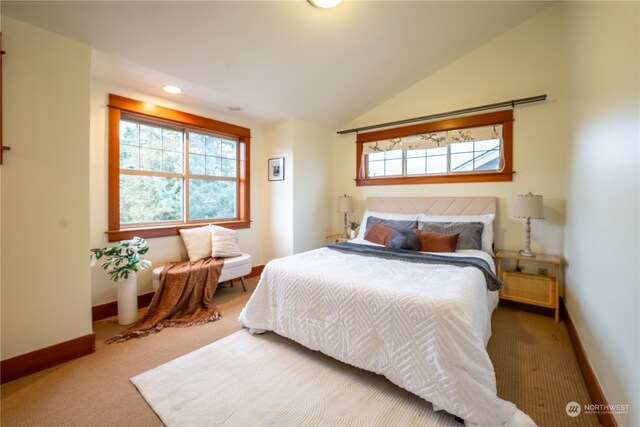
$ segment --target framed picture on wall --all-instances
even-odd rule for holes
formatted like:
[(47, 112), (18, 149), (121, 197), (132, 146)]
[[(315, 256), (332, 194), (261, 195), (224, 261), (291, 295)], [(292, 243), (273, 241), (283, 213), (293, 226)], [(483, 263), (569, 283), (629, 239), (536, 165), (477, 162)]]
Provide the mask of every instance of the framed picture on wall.
[(280, 181), (284, 180), (285, 173), (284, 166), (284, 157), (274, 158), (268, 160), (268, 177), (269, 181)]

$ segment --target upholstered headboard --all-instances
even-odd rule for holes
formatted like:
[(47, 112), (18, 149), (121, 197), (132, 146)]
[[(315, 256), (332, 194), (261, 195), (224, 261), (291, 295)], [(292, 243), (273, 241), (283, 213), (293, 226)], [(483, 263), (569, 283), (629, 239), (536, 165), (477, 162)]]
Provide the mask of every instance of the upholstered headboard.
[(496, 197), (368, 197), (366, 203), (366, 210), (372, 211), (402, 213), (423, 213), (431, 215), (470, 215), (495, 214), (497, 201)]

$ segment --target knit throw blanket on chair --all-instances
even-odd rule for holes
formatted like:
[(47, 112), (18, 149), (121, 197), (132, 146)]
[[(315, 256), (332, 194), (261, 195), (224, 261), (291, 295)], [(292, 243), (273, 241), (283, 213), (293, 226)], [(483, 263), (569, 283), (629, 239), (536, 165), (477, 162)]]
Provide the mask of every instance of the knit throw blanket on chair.
[(154, 296), (145, 315), (133, 325), (108, 340), (107, 344), (124, 341), (133, 338), (143, 337), (158, 332), (166, 327), (184, 327), (202, 324), (218, 320), (221, 316), (216, 307), (211, 303), (218, 285), (218, 281), (224, 262), (222, 258), (207, 258), (196, 261), (170, 263), (165, 266), (161, 274), (159, 287)]

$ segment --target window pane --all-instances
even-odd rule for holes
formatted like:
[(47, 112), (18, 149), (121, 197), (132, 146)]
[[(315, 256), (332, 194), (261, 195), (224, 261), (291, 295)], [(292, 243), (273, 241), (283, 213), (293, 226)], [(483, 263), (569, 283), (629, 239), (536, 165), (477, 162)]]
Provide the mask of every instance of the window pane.
[(120, 145), (129, 145), (138, 146), (138, 125), (135, 123), (124, 121), (120, 121)]
[(413, 158), (407, 158), (407, 175), (420, 175), (426, 173), (426, 157), (417, 157)]
[(182, 132), (168, 129), (163, 129), (162, 133), (163, 149), (164, 150), (178, 152), (182, 153)]
[(221, 153), (221, 142), (219, 138), (212, 137), (207, 135), (205, 138), (206, 156), (215, 156), (220, 157)]
[(484, 170), (499, 170), (500, 146), (500, 139), (493, 139), (491, 140), (480, 141), (458, 144), (452, 144), (451, 165), (452, 172), (466, 172)]
[(396, 159), (394, 160), (390, 160), (386, 161), (385, 174), (388, 175), (402, 175), (402, 159)]
[(500, 159), (500, 155), (498, 151), (488, 151), (483, 154), (477, 157), (475, 161), (475, 170), (492, 170), (497, 171), (500, 165), (499, 161)]
[(237, 164), (235, 159), (222, 159), (221, 166), (221, 176), (227, 177), (231, 177), (235, 178), (236, 176), (236, 170)]
[(162, 152), (161, 150), (145, 148), (140, 148), (140, 170), (155, 171), (162, 171)]
[(452, 153), (474, 152), (473, 151), (474, 147), (474, 142), (465, 142), (461, 143), (454, 143), (450, 145), (451, 154)]
[(162, 130), (161, 128), (140, 124), (140, 146), (145, 147), (157, 149), (162, 149)]
[(206, 172), (205, 167), (205, 155), (191, 154), (189, 156), (189, 173), (194, 174), (205, 175)]
[(120, 220), (122, 224), (129, 224), (151, 222), (178, 221), (182, 220), (182, 189), (181, 178), (170, 178), (120, 174)]
[(137, 170), (139, 167), (139, 149), (136, 147), (124, 145), (120, 145), (120, 169), (132, 169)]
[(163, 156), (163, 171), (168, 172), (182, 173), (182, 154), (178, 152), (168, 151), (164, 151)]
[(431, 156), (427, 157), (427, 174), (442, 174), (447, 173), (447, 157), (443, 155), (442, 156)]
[(425, 149), (417, 149), (415, 150), (408, 150), (407, 153), (407, 158), (419, 157), (423, 157), (427, 154), (427, 150)]
[(385, 156), (385, 153), (383, 152), (374, 152), (367, 154), (367, 157), (370, 162), (384, 160)]
[(429, 156), (442, 155), (446, 156), (447, 154), (447, 148), (446, 146), (444, 147), (440, 147), (427, 149), (427, 155)]
[(498, 139), (491, 139), (493, 140), (476, 141), (475, 146), (475, 150), (477, 151), (481, 151), (499, 149), (500, 145), (500, 140)]
[(204, 135), (192, 132), (188, 132), (189, 140), (189, 152), (196, 154), (205, 154), (205, 137)]
[(221, 161), (220, 157), (214, 157), (206, 156), (206, 175), (213, 176), (221, 176)]
[(189, 179), (189, 212), (190, 220), (219, 219), (236, 218), (236, 181), (224, 181)]
[(373, 177), (384, 176), (384, 161), (370, 161), (368, 165), (368, 176)]
[(473, 161), (474, 157), (473, 153), (462, 153), (460, 154), (451, 154), (451, 171), (454, 172), (473, 171)]
[(388, 159), (401, 159), (402, 157), (402, 150), (393, 150), (389, 151), (386, 151), (385, 154), (385, 158)]
[(228, 140), (222, 140), (221, 143), (221, 153), (222, 157), (229, 159), (236, 159), (236, 151), (237, 153), (236, 146), (236, 141)]

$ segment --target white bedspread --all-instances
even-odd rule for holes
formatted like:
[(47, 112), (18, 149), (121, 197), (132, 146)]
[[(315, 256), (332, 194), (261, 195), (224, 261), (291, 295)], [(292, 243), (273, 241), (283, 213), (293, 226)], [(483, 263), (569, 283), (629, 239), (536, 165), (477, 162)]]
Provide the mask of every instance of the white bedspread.
[[(490, 317), (498, 302), (497, 292), (489, 292), (482, 273), (478, 269), (419, 264), (342, 253), (326, 248), (311, 251), (271, 261), (266, 265), (257, 288), (238, 318), (248, 328), (270, 330), (351, 365), (383, 375), (397, 385), (431, 402), (436, 407), (463, 418), (468, 425), (536, 425), (511, 403), (497, 397), (494, 369), (485, 348), (491, 332)], [(474, 251), (488, 261), (494, 264), (484, 252)]]

